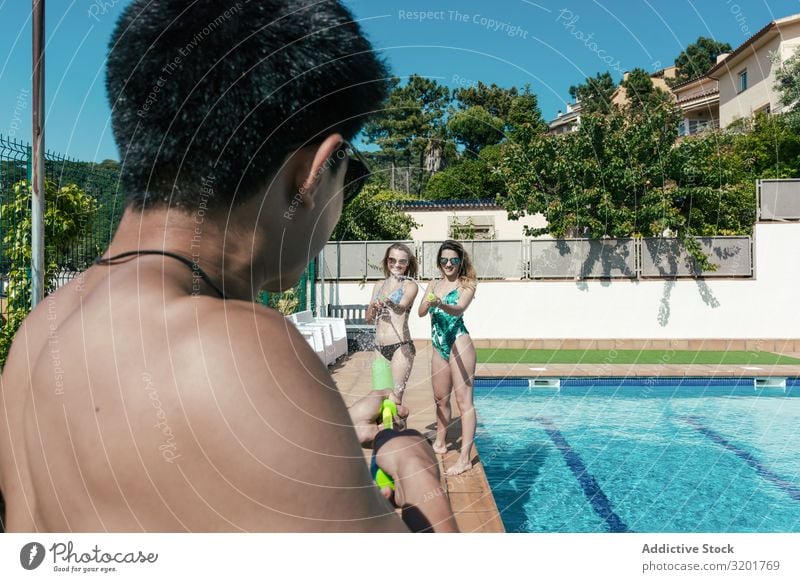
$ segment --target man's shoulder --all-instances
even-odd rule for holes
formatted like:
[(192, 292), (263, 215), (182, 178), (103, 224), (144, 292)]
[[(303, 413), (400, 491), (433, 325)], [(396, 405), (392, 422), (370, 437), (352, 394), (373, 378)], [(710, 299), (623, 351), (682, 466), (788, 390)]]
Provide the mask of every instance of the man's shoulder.
[(275, 310), (257, 303), (234, 300), (221, 301), (214, 299), (206, 299), (209, 305), (208, 309), (199, 309), (203, 313), (200, 330), (203, 335), (209, 335), (204, 339), (221, 341), (229, 345), (248, 344), (257, 338), (264, 340), (271, 339), (285, 339), (297, 333), (294, 324)]
[(215, 369), (265, 381), (268, 376), (300, 377), (312, 371), (313, 376), (325, 368), (293, 323), (276, 311), (259, 304), (233, 300), (223, 301), (209, 300), (210, 308), (202, 310), (203, 316), (197, 318), (197, 340), (205, 361), (213, 361)]
[(202, 425), (216, 426), (219, 413), (228, 419), (234, 419), (241, 430), (258, 429), (266, 418), (275, 414), (288, 418), (295, 415), (298, 404), (305, 410), (330, 407), (334, 395), (339, 398), (332, 380), (325, 367), (293, 325), (278, 312), (260, 305), (237, 301), (209, 300), (209, 304), (194, 307), (203, 315), (198, 317), (195, 330), (187, 328), (185, 314), (180, 316), (187, 337), (171, 347), (170, 370), (177, 370), (178, 383), (182, 385), (184, 413), (194, 419), (208, 417)]

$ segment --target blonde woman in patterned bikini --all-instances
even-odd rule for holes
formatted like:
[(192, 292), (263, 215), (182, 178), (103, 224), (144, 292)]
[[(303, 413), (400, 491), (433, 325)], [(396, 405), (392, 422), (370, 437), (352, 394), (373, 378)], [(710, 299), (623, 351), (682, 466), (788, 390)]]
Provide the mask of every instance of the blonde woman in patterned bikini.
[(376, 323), (376, 350), (391, 363), (395, 394), (398, 403), (402, 403), (407, 381), (410, 375), (416, 351), (410, 336), (408, 321), (410, 311), (419, 289), (414, 279), (417, 275), (417, 260), (410, 248), (403, 243), (394, 243), (387, 248), (382, 264), (386, 279), (376, 283), (373, 290), (372, 299), (367, 311), (366, 318), (368, 323)]

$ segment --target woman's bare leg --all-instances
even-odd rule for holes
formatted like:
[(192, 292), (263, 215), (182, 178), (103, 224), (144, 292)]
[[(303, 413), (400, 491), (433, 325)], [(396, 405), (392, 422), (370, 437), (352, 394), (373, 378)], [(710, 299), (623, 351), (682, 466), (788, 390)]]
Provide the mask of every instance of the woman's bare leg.
[(394, 385), (394, 389), (398, 402), (401, 403), (405, 392), (407, 382), (413, 366), (414, 354), (413, 347), (409, 344), (405, 344), (395, 351), (391, 363)]
[(446, 436), (451, 418), (450, 396), (452, 388), (451, 375), (448, 363), (434, 350), (431, 363), (433, 392), (436, 406), (436, 418), (437, 422), (436, 433), (436, 439), (433, 445), (434, 453), (443, 454), (446, 450)]
[(471, 469), (471, 455), (475, 434), (477, 421), (473, 397), (473, 390), (476, 361), (476, 351), (469, 335), (462, 335), (457, 338), (452, 351), (449, 365), (451, 373), (454, 394), (460, 411), (461, 417), (462, 438), (460, 455), (455, 464), (447, 470), (447, 475), (456, 475)]
[[(394, 398), (398, 404), (402, 404), (408, 380), (413, 364), (414, 355), (413, 346), (406, 344), (397, 349), (394, 354), (391, 363), (394, 386)], [(395, 429), (400, 430), (404, 430), (407, 428), (406, 419), (395, 417)]]

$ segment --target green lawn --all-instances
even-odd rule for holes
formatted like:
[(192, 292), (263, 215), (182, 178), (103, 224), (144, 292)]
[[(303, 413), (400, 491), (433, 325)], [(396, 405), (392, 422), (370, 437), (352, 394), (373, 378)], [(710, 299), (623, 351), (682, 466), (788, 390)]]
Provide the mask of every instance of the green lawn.
[(478, 348), (477, 353), (478, 363), (573, 364), (715, 364), (748, 365), (800, 364), (800, 359), (767, 352), (729, 351), (647, 350), (538, 350)]

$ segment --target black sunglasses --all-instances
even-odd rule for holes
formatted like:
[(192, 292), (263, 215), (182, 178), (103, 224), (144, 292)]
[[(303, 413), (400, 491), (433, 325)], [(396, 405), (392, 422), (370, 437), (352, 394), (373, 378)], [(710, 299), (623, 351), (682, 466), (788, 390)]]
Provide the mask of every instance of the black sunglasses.
[(339, 149), (345, 151), (349, 158), (347, 169), (345, 175), (343, 197), (343, 206), (352, 201), (361, 191), (371, 173), (367, 162), (360, 152), (347, 142), (343, 142)]

